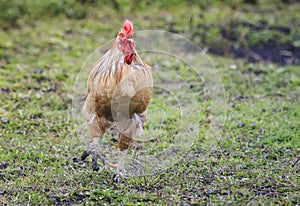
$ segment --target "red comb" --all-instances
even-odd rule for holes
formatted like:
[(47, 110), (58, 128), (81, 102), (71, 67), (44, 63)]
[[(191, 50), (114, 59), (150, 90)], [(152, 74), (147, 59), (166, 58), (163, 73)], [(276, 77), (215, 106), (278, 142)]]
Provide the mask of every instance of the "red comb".
[(134, 34), (133, 29), (133, 25), (131, 21), (127, 20), (124, 22), (124, 24), (122, 29), (125, 35), (131, 38), (133, 37), (133, 32)]

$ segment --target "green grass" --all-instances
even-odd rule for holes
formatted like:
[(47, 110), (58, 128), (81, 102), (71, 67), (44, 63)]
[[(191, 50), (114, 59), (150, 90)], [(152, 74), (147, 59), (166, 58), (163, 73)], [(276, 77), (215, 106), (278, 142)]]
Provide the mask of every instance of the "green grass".
[[(136, 30), (151, 29), (170, 29), (168, 24), (174, 22), (175, 31), (182, 30), (183, 35), (190, 38), (190, 29), (186, 21), (186, 11), (196, 16), (197, 10), (194, 6), (181, 9), (164, 5), (152, 6), (145, 12), (145, 5), (141, 4), (131, 15), (126, 13), (131, 7), (125, 7), (123, 11), (118, 12), (110, 8), (100, 9), (87, 7), (91, 15), (80, 18), (65, 15), (63, 9), (59, 15), (49, 14), (38, 19), (35, 12), (31, 18), (25, 14), (16, 20), (12, 19), (14, 25), (0, 31), (0, 145), (0, 202), (9, 205), (37, 204), (48, 205), (76, 204), (133, 205), (235, 204), (268, 205), (294, 205), (300, 202), (300, 178), (299, 174), (300, 162), (295, 163), (300, 156), (300, 73), (299, 66), (289, 66), (283, 67), (273, 64), (250, 64), (242, 60), (235, 60), (217, 57), (212, 58), (226, 90), (227, 118), (224, 125), (220, 125), (222, 138), (217, 145), (209, 131), (211, 114), (209, 98), (206, 97), (201, 84), (196, 84), (192, 91), (199, 93), (199, 103), (203, 108), (199, 114), (200, 125), (196, 140), (191, 149), (177, 164), (154, 175), (142, 177), (132, 177), (118, 185), (113, 180), (114, 171), (106, 169), (95, 172), (91, 170), (91, 160), (84, 163), (74, 163), (72, 158), (79, 158), (84, 149), (82, 142), (76, 135), (71, 110), (75, 79), (88, 55), (102, 43), (113, 38), (125, 18), (134, 19)], [(277, 12), (260, 14), (248, 12), (239, 14), (243, 20), (254, 14), (253, 23), (265, 18), (277, 25), (285, 25), (292, 17), (294, 6), (280, 10), (287, 13), (281, 20)], [(203, 8), (205, 25), (216, 22), (226, 25), (226, 18), (210, 15), (223, 6), (230, 12), (231, 8), (217, 3), (215, 7)], [(172, 113), (174, 108), (165, 103), (166, 94), (155, 93), (157, 101), (152, 103), (149, 113), (161, 111), (156, 108), (162, 107), (163, 111)], [(154, 127), (156, 123), (164, 131), (156, 131), (167, 137), (177, 132), (172, 124), (173, 118), (167, 124), (160, 122), (159, 118), (154, 116), (148, 127)], [(164, 65), (178, 68), (179, 73), (192, 82), (193, 78), (186, 65), (174, 62), (160, 62)], [(273, 6), (261, 3), (261, 8), (273, 10)], [(230, 69), (232, 64), (236, 65), (236, 69)], [(75, 2), (77, 9), (82, 5)], [(165, 9), (161, 11), (158, 6)]]

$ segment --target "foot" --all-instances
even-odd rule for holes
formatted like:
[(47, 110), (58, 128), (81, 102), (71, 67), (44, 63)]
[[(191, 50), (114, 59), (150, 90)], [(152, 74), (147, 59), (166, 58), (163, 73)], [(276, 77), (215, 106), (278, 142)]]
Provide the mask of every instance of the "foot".
[(90, 153), (86, 150), (85, 150), (82, 155), (81, 157), (81, 161), (83, 161), (88, 157)]
[(116, 181), (119, 185), (122, 179), (126, 179), (126, 172), (125, 168), (120, 168), (118, 167), (114, 176), (114, 181)]
[(93, 156), (92, 159), (92, 167), (93, 171), (99, 171), (100, 168), (97, 164), (97, 158), (94, 157), (94, 155), (91, 156)]
[(81, 157), (81, 161), (84, 161), (91, 153), (92, 157), (92, 169), (95, 171), (99, 171), (100, 168), (97, 163), (97, 161), (99, 158), (104, 165), (105, 159), (105, 154), (103, 153), (99, 153), (94, 151), (86, 150), (85, 150), (82, 155)]
[(126, 173), (124, 164), (124, 160), (126, 155), (126, 150), (121, 151), (120, 148), (118, 152), (119, 154), (119, 158), (117, 166), (116, 173), (114, 178), (115, 182), (116, 180), (119, 184), (122, 178), (126, 178)]

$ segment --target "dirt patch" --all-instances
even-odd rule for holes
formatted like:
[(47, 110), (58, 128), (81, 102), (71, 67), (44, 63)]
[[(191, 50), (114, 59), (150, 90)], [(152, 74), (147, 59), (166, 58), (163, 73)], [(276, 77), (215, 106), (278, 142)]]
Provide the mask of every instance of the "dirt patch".
[(226, 26), (220, 27), (216, 25), (209, 25), (199, 24), (195, 27), (190, 29), (191, 34), (191, 40), (203, 47), (208, 47), (208, 52), (215, 55), (236, 58), (243, 58), (250, 62), (256, 62), (275, 63), (281, 65), (300, 65), (300, 33), (297, 29), (300, 25), (295, 25), (293, 28), (280, 26), (271, 26), (263, 21), (256, 25), (246, 22), (233, 22)]

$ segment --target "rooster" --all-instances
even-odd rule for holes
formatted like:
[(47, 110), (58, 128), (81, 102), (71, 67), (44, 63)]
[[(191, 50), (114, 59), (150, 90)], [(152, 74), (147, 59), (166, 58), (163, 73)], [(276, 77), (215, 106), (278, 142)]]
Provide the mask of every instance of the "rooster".
[(133, 37), (134, 35), (133, 24), (127, 19), (118, 34), (115, 41), (112, 46), (91, 69), (87, 83), (87, 93), (84, 104), (82, 108), (82, 112), (88, 127), (91, 143), (87, 146), (80, 159), (85, 160), (87, 156), (91, 154), (92, 158), (92, 166), (93, 170), (99, 170), (97, 163), (98, 158), (104, 163), (105, 157), (104, 151), (99, 151), (99, 142), (107, 129), (111, 127), (115, 121), (118, 134), (118, 161), (116, 165), (108, 164), (108, 165), (116, 168), (116, 178), (125, 177), (124, 161), (127, 149), (136, 143), (133, 139), (134, 136), (140, 135), (143, 131), (143, 126), (146, 121), (147, 110), (152, 96), (153, 80), (151, 67), (144, 63), (136, 51)]

